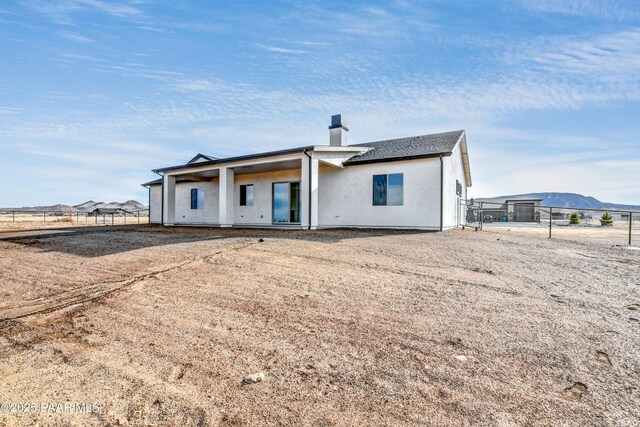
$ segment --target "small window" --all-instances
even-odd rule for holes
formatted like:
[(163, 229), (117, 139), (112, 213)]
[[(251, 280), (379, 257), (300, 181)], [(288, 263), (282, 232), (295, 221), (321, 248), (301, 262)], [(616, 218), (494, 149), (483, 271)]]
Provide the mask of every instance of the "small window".
[(373, 175), (373, 206), (399, 206), (403, 205), (403, 174), (390, 174), (386, 175)]
[(240, 206), (253, 206), (253, 197), (254, 193), (253, 188), (253, 184), (249, 184), (245, 185), (240, 185)]
[(191, 209), (204, 209), (204, 191), (201, 189), (191, 189)]

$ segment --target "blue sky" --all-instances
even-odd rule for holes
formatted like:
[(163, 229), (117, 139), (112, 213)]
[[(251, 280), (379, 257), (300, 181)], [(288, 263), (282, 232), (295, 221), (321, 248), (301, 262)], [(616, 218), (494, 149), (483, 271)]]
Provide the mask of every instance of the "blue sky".
[(328, 143), (329, 115), (342, 112), (350, 128), (350, 143), (466, 128), (474, 185), (470, 194), (476, 197), (539, 191), (579, 192), (612, 202), (640, 204), (640, 7), (637, 0), (617, 1), (568, 0), (332, 2), (251, 2), (177, 1), (25, 0), (0, 4), (0, 207), (58, 203), (76, 204), (89, 199), (107, 201), (146, 200), (146, 191), (139, 184), (155, 177), (150, 169), (185, 162), (198, 151), (221, 157), (303, 145)]

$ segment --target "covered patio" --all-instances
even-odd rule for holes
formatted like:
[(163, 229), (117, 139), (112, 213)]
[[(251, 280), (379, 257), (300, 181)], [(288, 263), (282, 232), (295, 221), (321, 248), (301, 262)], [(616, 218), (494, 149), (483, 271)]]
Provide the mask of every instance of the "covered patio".
[(342, 161), (366, 150), (360, 147), (312, 147), (231, 158), (210, 160), (156, 170), (162, 176), (161, 199), (162, 212), (160, 222), (165, 225), (191, 225), (229, 227), (264, 227), (316, 229), (318, 225), (318, 203), (319, 165), (324, 164), (336, 168), (343, 168)]

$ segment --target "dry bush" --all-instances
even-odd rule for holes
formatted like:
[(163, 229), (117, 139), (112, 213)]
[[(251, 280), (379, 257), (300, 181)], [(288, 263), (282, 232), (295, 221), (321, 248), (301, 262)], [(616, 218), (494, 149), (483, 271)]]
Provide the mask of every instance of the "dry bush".
[(70, 223), (74, 222), (72, 218), (73, 217), (64, 217), (60, 218), (56, 218), (53, 222), (65, 222)]

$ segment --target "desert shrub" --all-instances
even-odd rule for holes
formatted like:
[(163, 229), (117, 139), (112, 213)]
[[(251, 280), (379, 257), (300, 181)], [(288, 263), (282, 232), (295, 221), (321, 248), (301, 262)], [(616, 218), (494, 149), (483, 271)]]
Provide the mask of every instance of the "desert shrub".
[(601, 225), (604, 226), (612, 226), (613, 224), (613, 217), (607, 212), (606, 212), (601, 216), (600, 221)]
[(63, 217), (61, 218), (57, 218), (52, 222), (65, 222), (72, 223), (73, 221), (72, 217)]
[(575, 212), (571, 214), (569, 220), (569, 224), (579, 224), (580, 222), (580, 218), (578, 213)]

